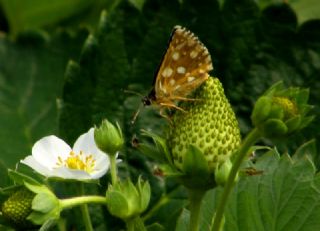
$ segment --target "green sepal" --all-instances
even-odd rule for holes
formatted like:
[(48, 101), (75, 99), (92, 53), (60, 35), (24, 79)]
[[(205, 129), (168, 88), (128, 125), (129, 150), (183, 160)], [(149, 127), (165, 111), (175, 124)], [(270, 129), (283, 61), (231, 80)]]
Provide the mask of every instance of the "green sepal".
[(110, 213), (114, 216), (121, 218), (125, 218), (128, 216), (129, 212), (129, 206), (127, 201), (125, 197), (119, 192), (115, 191), (110, 191), (112, 192), (107, 192), (107, 196), (106, 194), (107, 200), (107, 206)]
[(127, 220), (126, 219), (127, 227), (130, 222), (130, 227), (131, 229), (129, 230), (136, 231), (147, 231), (147, 230), (142, 219), (141, 218), (137, 216), (138, 217), (131, 218)]
[(280, 120), (284, 118), (284, 112), (280, 106), (278, 105), (272, 105), (270, 113), (267, 119), (267, 120), (270, 119), (280, 119)]
[(52, 218), (52, 214), (48, 213), (46, 214), (39, 212), (33, 211), (35, 212), (33, 212), (29, 215), (27, 219), (32, 221), (35, 225), (36, 224), (40, 225), (45, 223), (50, 219)]
[[(173, 162), (167, 146), (166, 140), (163, 138), (151, 132), (144, 130), (142, 130), (142, 135), (149, 137), (152, 139), (155, 145), (155, 150), (152, 155), (152, 152), (149, 152), (149, 156), (154, 159), (156, 160), (160, 160), (161, 162), (168, 163), (172, 165), (173, 165)], [(139, 149), (139, 146), (142, 144), (139, 144), (138, 147)], [(152, 151), (151, 149), (150, 151)]]
[(266, 120), (268, 117), (270, 113), (272, 105), (272, 101), (270, 97), (262, 96), (257, 101), (254, 107), (251, 118), (252, 118), (253, 124), (257, 126), (260, 123)]
[(310, 90), (308, 89), (301, 89), (296, 95), (296, 96), (295, 100), (297, 105), (303, 105), (307, 104), (307, 103), (309, 99)]
[(158, 223), (154, 223), (150, 225), (149, 225), (146, 227), (147, 231), (163, 231), (167, 230), (160, 224)]
[(190, 144), (188, 149), (184, 157), (182, 164), (182, 170), (184, 174), (180, 179), (181, 179), (186, 187), (191, 188), (196, 188), (198, 189), (203, 188), (207, 188), (210, 184), (207, 183), (210, 181), (210, 173), (208, 163), (202, 151), (197, 147), (191, 144)]
[(29, 184), (33, 184), (37, 185), (35, 184), (42, 185), (39, 182), (30, 177), (26, 175), (11, 169), (9, 169), (8, 172), (9, 177), (17, 184), (22, 185), (26, 182), (31, 183)]
[(303, 115), (305, 115), (309, 112), (315, 107), (311, 105), (303, 105), (301, 106), (297, 105), (299, 106), (299, 110), (301, 110)]
[(264, 136), (272, 138), (276, 138), (284, 135), (287, 133), (288, 129), (284, 122), (278, 119), (270, 119), (263, 123), (262, 131)]
[(268, 89), (267, 89), (263, 95), (266, 96), (271, 96), (276, 92), (280, 91), (284, 88), (284, 84), (283, 81), (279, 81), (275, 83)]
[(162, 153), (152, 145), (144, 143), (141, 143), (137, 145), (137, 149), (146, 156), (158, 162), (159, 162), (163, 163), (167, 161), (166, 160), (165, 155)]
[(129, 1), (135, 8), (141, 12), (142, 12), (145, 2), (145, 0), (129, 0)]
[(28, 189), (36, 194), (32, 202), (32, 208), (33, 212), (29, 215), (27, 219), (32, 221), (34, 224), (38, 224), (38, 225), (42, 224), (48, 220), (49, 219), (58, 219), (60, 216), (61, 208), (60, 203), (58, 199), (53, 192), (50, 191), (46, 186), (38, 184), (34, 184), (29, 182), (25, 182), (24, 184)]
[(171, 165), (167, 164), (161, 164), (163, 165), (159, 165), (160, 171), (161, 169), (161, 174), (162, 174), (167, 177), (180, 177), (184, 175), (183, 172), (179, 171), (178, 169)]
[(1, 197), (6, 198), (11, 195), (11, 194), (24, 187), (25, 186), (19, 185), (11, 185), (13, 186), (9, 186), (4, 188), (0, 188), (0, 196), (1, 194), (0, 198), (2, 199), (3, 198)]
[(290, 133), (296, 130), (300, 127), (301, 123), (301, 116), (299, 115), (297, 116), (295, 116), (287, 120), (285, 123), (288, 129), (288, 131), (286, 132)]
[[(91, 57), (93, 53), (94, 54), (95, 54), (99, 48), (98, 42), (95, 36), (91, 34), (90, 33), (84, 42), (84, 44), (81, 50), (81, 57)], [(76, 65), (78, 65), (77, 62)]]
[(232, 168), (232, 164), (230, 159), (228, 158), (222, 165), (217, 167), (215, 170), (215, 181), (217, 185), (219, 185), (224, 186), (227, 181)]
[(118, 152), (120, 151), (123, 146), (124, 142), (123, 135), (120, 127), (118, 123), (116, 123), (116, 126), (110, 122), (106, 119), (104, 119), (99, 127), (94, 128), (94, 138), (95, 142), (99, 149), (109, 155), (114, 155)]
[(151, 191), (149, 183), (147, 181), (143, 181), (140, 176), (136, 185), (133, 184), (130, 179), (120, 182), (114, 185), (110, 185), (106, 193), (107, 202), (107, 206), (111, 214), (124, 220), (140, 215), (147, 207), (149, 203), (150, 199)]
[(138, 180), (137, 185), (138, 190), (140, 193), (140, 199), (141, 197), (140, 204), (140, 213), (141, 213), (146, 209), (148, 205), (150, 200), (151, 190), (150, 185), (147, 181), (143, 181), (141, 177), (141, 175)]
[(300, 129), (307, 127), (315, 118), (315, 116), (306, 116), (308, 117), (304, 117), (302, 121), (301, 120)]
[(47, 231), (52, 230), (54, 226), (58, 223), (58, 220), (54, 218), (47, 218), (49, 219), (45, 221), (40, 228), (39, 231)]

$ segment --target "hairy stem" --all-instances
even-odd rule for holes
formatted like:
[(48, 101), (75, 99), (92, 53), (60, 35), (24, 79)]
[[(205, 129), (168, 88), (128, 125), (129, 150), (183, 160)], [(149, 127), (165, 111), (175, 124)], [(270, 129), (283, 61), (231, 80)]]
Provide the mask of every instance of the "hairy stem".
[(256, 128), (254, 128), (246, 137), (243, 142), (239, 150), (237, 151), (235, 160), (234, 160), (232, 168), (229, 176), (225, 186), (217, 208), (213, 225), (212, 230), (213, 231), (219, 231), (224, 212), (229, 196), (234, 185), (235, 178), (243, 160), (245, 159), (250, 148), (257, 140), (261, 138), (261, 136)]

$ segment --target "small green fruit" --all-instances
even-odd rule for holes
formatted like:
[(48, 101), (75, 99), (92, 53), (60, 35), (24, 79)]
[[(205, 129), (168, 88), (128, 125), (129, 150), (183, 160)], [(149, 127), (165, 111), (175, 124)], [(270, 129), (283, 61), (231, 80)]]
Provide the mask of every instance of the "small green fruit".
[(173, 124), (168, 135), (168, 144), (172, 154), (173, 163), (178, 169), (183, 170), (183, 163), (187, 152), (190, 145), (194, 145), (203, 153), (208, 165), (210, 174), (214, 174), (216, 167), (222, 165), (225, 161), (230, 159), (231, 156), (239, 146), (241, 141), (239, 127), (234, 113), (226, 97), (221, 82), (216, 78), (209, 78), (202, 86), (198, 88), (192, 98), (197, 99), (193, 102), (185, 102), (180, 105), (186, 112), (177, 111), (173, 116)]
[(1, 208), (3, 216), (14, 226), (17, 227), (30, 227), (34, 225), (27, 219), (27, 218), (32, 211), (32, 202), (34, 198), (35, 194), (27, 189), (26, 188), (22, 188), (14, 193), (2, 204), (2, 208)]

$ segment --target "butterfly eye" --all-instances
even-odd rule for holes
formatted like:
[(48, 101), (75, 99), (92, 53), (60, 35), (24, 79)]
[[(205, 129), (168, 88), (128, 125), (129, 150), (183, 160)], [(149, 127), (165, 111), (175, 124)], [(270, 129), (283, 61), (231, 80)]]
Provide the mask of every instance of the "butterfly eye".
[(151, 105), (151, 99), (147, 96), (146, 96), (142, 98), (142, 102), (144, 106), (148, 106)]

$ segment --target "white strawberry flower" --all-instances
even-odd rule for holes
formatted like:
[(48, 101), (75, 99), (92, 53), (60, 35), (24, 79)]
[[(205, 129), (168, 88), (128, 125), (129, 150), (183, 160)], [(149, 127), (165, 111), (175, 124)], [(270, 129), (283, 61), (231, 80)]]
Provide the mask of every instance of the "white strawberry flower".
[(91, 128), (88, 132), (81, 135), (76, 141), (72, 149), (70, 146), (61, 139), (53, 135), (44, 137), (35, 143), (32, 149), (32, 155), (28, 156), (20, 162), (30, 167), (37, 172), (47, 177), (55, 177), (67, 179), (84, 180), (97, 179), (105, 175), (109, 167), (110, 163), (108, 155), (99, 150), (94, 141), (94, 128)]

